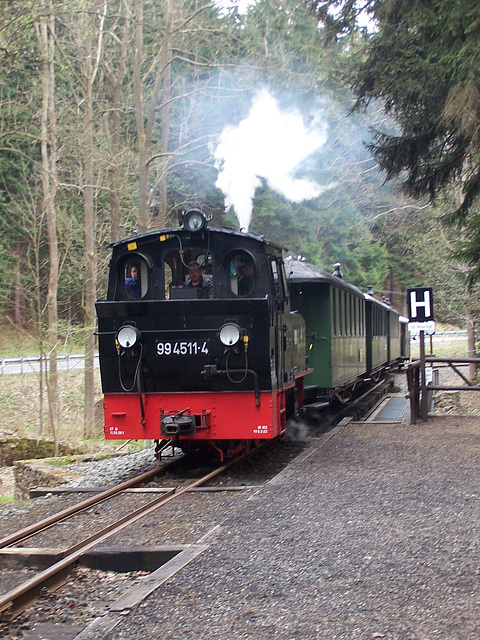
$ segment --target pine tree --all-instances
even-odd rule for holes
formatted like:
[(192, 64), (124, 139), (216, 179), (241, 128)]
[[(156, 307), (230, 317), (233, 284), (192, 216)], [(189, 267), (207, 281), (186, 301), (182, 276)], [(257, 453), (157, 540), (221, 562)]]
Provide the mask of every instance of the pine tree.
[[(357, 98), (354, 109), (366, 108), (371, 102), (382, 101), (385, 110), (398, 126), (398, 131), (377, 130), (369, 148), (378, 164), (389, 179), (400, 177), (405, 192), (416, 197), (426, 195), (433, 199), (445, 189), (454, 186), (461, 195), (459, 203), (449, 217), (450, 222), (476, 229), (480, 225), (472, 223), (480, 192), (480, 50), (478, 44), (480, 33), (480, 17), (477, 0), (434, 0), (427, 2), (423, 0), (372, 0), (361, 4), (376, 23), (376, 30), (366, 37), (348, 76), (348, 81)], [(354, 33), (358, 23), (358, 3), (351, 0), (310, 2), (310, 7), (327, 29), (337, 34)], [(471, 279), (480, 280), (478, 240), (473, 236), (471, 245), (464, 253), (472, 266)]]

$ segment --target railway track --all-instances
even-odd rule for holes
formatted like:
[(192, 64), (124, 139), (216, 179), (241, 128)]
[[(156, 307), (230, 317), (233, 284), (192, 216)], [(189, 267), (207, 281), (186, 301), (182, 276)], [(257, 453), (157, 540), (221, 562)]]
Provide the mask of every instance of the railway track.
[(320, 430), (326, 432), (333, 428), (346, 417), (350, 417), (354, 421), (361, 420), (379, 404), (387, 393), (392, 383), (387, 379), (381, 379), (369, 388), (358, 391), (350, 399), (339, 406), (334, 406), (327, 403), (320, 403), (320, 405), (305, 406), (305, 414), (313, 426), (320, 418), (324, 427)]
[[(211, 481), (239, 462), (247, 459), (250, 455), (259, 451), (261, 447), (257, 447), (246, 456), (235, 458), (197, 479), (184, 481), (184, 485), (177, 487), (152, 489), (142, 492), (142, 496), (151, 496), (151, 491), (155, 491), (155, 497), (118, 518), (84, 538), (65, 548), (58, 550), (52, 564), (28, 580), (0, 596), (0, 621), (10, 621), (29, 606), (46, 590), (53, 590), (63, 582), (68, 574), (77, 564), (80, 558), (116, 534), (185, 494)], [(88, 498), (77, 504), (0, 539), (0, 560), (28, 558), (41, 557), (42, 549), (37, 547), (28, 545), (35, 541), (36, 537), (62, 523), (68, 527), (68, 520), (83, 512), (98, 509), (100, 505), (120, 496), (131, 495), (129, 492), (174, 468), (183, 458), (176, 458), (155, 469)], [(331, 426), (338, 424), (345, 415), (351, 416), (372, 407), (383, 394), (385, 383), (381, 382), (344, 407), (334, 417)]]
[[(34, 602), (46, 590), (53, 590), (60, 585), (82, 556), (114, 535), (156, 511), (164, 505), (201, 486), (206, 484), (223, 473), (232, 466), (244, 460), (250, 455), (257, 452), (262, 447), (258, 447), (245, 456), (234, 458), (199, 478), (192, 480), (180, 487), (174, 487), (162, 490), (161, 494), (125, 514), (58, 553), (58, 559), (52, 564), (18, 586), (0, 596), (0, 621), (10, 621)], [(31, 555), (39, 552), (38, 548), (22, 546), (33, 537), (66, 521), (70, 518), (102, 503), (123, 494), (126, 490), (147, 482), (173, 466), (176, 461), (174, 460), (162, 466), (89, 498), (36, 523), (7, 536), (0, 540), (0, 557), (12, 559), (19, 556)]]

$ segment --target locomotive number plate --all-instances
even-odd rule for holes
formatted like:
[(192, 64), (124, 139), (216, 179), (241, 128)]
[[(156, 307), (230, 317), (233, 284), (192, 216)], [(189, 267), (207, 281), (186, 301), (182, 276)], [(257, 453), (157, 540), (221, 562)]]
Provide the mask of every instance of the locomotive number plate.
[(157, 356), (188, 356), (203, 355), (201, 356), (209, 355), (209, 341), (158, 341), (156, 347), (156, 352)]

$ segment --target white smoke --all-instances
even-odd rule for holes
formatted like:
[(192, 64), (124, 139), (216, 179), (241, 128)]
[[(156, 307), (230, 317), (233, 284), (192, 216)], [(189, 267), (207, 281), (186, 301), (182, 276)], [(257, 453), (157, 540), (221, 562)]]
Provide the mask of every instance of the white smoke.
[(294, 171), (305, 159), (324, 145), (327, 139), (327, 122), (315, 121), (307, 127), (302, 116), (297, 110), (281, 111), (277, 102), (265, 88), (255, 95), (250, 112), (247, 117), (236, 126), (228, 126), (224, 128), (214, 154), (219, 175), (216, 184), (225, 194), (226, 209), (233, 208), (238, 218), (241, 227), (247, 230), (250, 222), (255, 191), (262, 183), (261, 178), (265, 179), (270, 187), (294, 202), (315, 198), (328, 188), (308, 179), (293, 178)]
[(310, 442), (316, 435), (317, 430), (313, 426), (306, 423), (301, 420), (293, 418), (287, 421), (286, 432), (284, 438), (286, 441), (297, 442)]

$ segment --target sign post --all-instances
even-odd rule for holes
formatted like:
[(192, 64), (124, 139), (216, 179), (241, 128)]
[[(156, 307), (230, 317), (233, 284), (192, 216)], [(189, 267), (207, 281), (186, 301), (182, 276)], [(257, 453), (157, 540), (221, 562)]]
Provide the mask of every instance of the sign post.
[(425, 333), (432, 335), (435, 333), (435, 326), (433, 310), (433, 292), (432, 288), (418, 287), (416, 288), (408, 289), (409, 315), (410, 322), (409, 327), (411, 333), (419, 332), (420, 350), (420, 363), (421, 379), (420, 383), (421, 389), (420, 417), (425, 422), (428, 417), (428, 399), (426, 377), (425, 346)]

